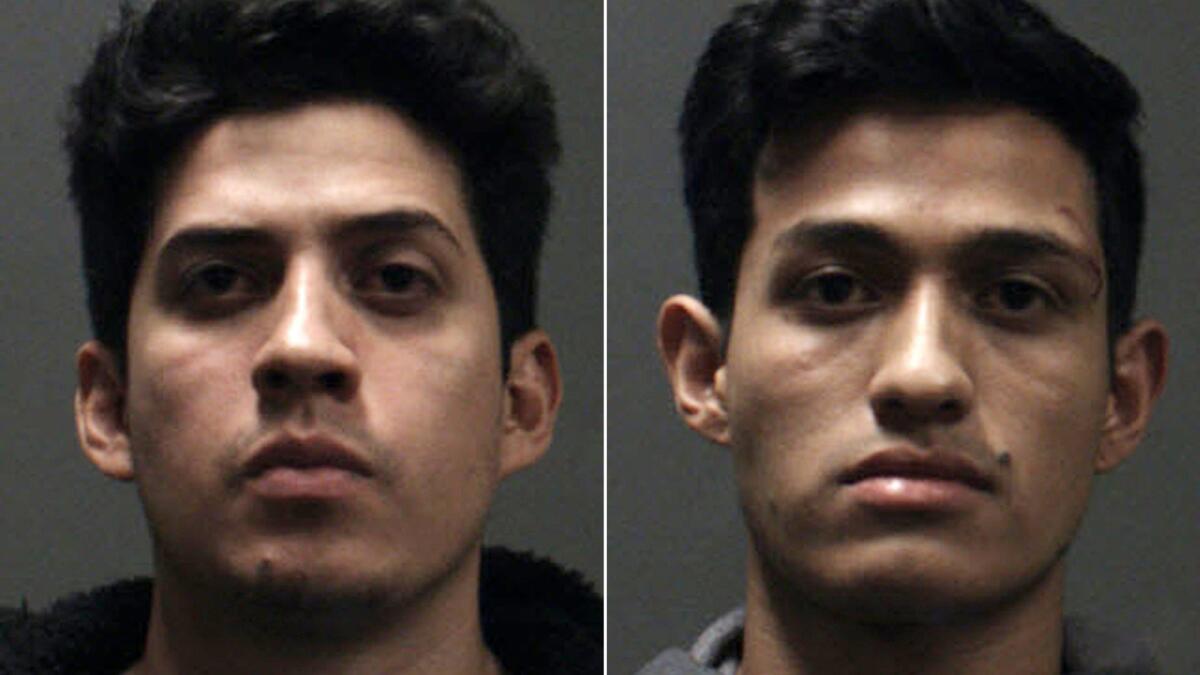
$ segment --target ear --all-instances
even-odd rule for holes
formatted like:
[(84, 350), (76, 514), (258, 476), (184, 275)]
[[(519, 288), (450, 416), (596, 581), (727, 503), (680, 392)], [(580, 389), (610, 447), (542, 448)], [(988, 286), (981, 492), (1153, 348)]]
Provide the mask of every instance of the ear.
[(78, 383), (75, 398), (75, 412), (77, 431), (84, 454), (104, 474), (115, 479), (125, 481), (132, 480), (135, 474), (130, 449), (128, 427), (125, 414), (125, 394), (124, 377), (117, 364), (117, 360), (110, 350), (94, 339), (86, 343), (78, 350), (76, 358)]
[(1096, 472), (1106, 472), (1116, 467), (1134, 452), (1143, 435), (1154, 404), (1163, 390), (1165, 379), (1168, 345), (1165, 329), (1158, 322), (1147, 320), (1138, 323), (1118, 339), (1114, 351), (1110, 389), (1103, 437), (1095, 461)]
[(546, 451), (551, 441), (562, 394), (561, 380), (555, 350), (547, 334), (539, 328), (528, 332), (515, 340), (510, 350), (509, 370), (505, 381), (505, 406), (502, 427), (500, 474), (505, 477), (536, 462)]
[(706, 306), (696, 299), (685, 295), (677, 295), (664, 302), (658, 317), (658, 348), (674, 392), (677, 411), (688, 425), (713, 442), (725, 445), (729, 444), (728, 416), (726, 406), (725, 375), (720, 324)]

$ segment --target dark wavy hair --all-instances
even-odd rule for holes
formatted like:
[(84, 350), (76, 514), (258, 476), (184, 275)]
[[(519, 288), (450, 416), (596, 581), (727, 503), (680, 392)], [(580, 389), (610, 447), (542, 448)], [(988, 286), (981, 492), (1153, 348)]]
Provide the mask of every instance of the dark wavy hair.
[(475, 0), (160, 0), (144, 12), (124, 4), (119, 25), (104, 36), (83, 79), (72, 91), (65, 144), (70, 158), (70, 188), (80, 219), (89, 311), (95, 336), (124, 360), (131, 293), (148, 236), (162, 176), (189, 140), (224, 116), (247, 111), (281, 110), (315, 101), (345, 99), (376, 102), (402, 113), (450, 150), (463, 173), (472, 224), (495, 289), (505, 358), (514, 338), (534, 327), (538, 260), (552, 194), (548, 174), (559, 154), (553, 97), (543, 74), (528, 58), (514, 33), (486, 6)]
[(1052, 123), (1086, 159), (1097, 185), (1099, 225), (1108, 281), (1109, 339), (1126, 331), (1131, 323), (1145, 212), (1141, 157), (1133, 137), (1140, 119), (1140, 98), (1123, 72), (1056, 27), (1045, 14), (1022, 0), (774, 0), (740, 6), (712, 37), (690, 85), (680, 122), (686, 198), (694, 234), (695, 254), (702, 300), (724, 321), (731, 315), (740, 256), (753, 222), (751, 191), (758, 156), (777, 122), (793, 127), (811, 117), (878, 97), (942, 103), (975, 102), (1016, 105)]

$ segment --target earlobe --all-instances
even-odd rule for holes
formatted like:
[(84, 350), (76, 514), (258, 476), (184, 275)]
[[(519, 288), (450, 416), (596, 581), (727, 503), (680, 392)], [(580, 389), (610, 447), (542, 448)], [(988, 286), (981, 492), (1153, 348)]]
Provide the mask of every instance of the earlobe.
[(562, 394), (561, 379), (555, 351), (552, 343), (544, 331), (536, 329), (526, 333), (513, 342), (510, 352), (509, 369), (505, 384), (505, 404), (501, 444), (500, 473), (503, 478), (536, 462), (545, 452), (551, 442)]
[(83, 452), (100, 471), (111, 478), (125, 481), (132, 480), (135, 474), (130, 448), (128, 428), (125, 416), (125, 395), (124, 378), (111, 351), (95, 340), (86, 343), (79, 349), (76, 360), (78, 381), (75, 397), (75, 412), (77, 431)]
[(1103, 437), (1095, 461), (1096, 472), (1106, 472), (1112, 470), (1132, 454), (1142, 438), (1154, 404), (1164, 388), (1168, 346), (1165, 330), (1158, 322), (1146, 320), (1138, 323), (1118, 339), (1114, 349), (1110, 389)]
[(675, 398), (677, 411), (688, 425), (710, 440), (723, 445), (729, 443), (728, 416), (726, 406), (726, 373), (723, 361), (720, 324), (708, 308), (694, 298), (684, 295), (677, 295), (665, 301), (658, 317), (658, 346)]

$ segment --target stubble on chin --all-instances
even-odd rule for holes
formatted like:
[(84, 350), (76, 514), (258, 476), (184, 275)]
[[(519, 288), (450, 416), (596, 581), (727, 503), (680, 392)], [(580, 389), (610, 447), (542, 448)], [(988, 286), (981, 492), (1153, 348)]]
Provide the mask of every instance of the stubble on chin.
[(361, 634), (372, 625), (378, 625), (378, 617), (392, 605), (393, 599), (386, 584), (364, 582), (335, 584), (316, 578), (303, 567), (282, 569), (270, 560), (261, 560), (248, 576), (233, 576), (225, 581), (230, 605), (266, 636), (273, 635), (291, 642), (300, 639), (308, 641), (337, 641), (341, 636)]

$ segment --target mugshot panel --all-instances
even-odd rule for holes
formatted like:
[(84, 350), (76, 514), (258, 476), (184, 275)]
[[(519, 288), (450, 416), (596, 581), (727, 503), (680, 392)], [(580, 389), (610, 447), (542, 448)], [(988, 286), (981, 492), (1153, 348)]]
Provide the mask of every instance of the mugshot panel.
[[(0, 460), (0, 528), (5, 534), (0, 550), (0, 605), (39, 608), (67, 593), (150, 571), (150, 547), (134, 486), (104, 479), (80, 454), (72, 410), (76, 347), (90, 337), (80, 266), (78, 222), (67, 196), (67, 167), (61, 139), (68, 87), (79, 79), (102, 30), (116, 21), (118, 1), (90, 3), (44, 2), (11, 13), (3, 25), (2, 112), (7, 130), (0, 139), (6, 158), (0, 176), (8, 216), (0, 254), (0, 283), (4, 288), (0, 358), (7, 391), (0, 422), (7, 439)], [(536, 552), (578, 570), (598, 588), (603, 577), (602, 377), (603, 95), (603, 5), (599, 1), (563, 3), (538, 0), (500, 0), (491, 4), (521, 37), (532, 56), (546, 71), (557, 102), (562, 158), (552, 177), (555, 191), (543, 254), (538, 320), (557, 346), (565, 394), (552, 447), (539, 463), (503, 482), (487, 526), (486, 542)]]
[[(610, 672), (629, 674), (666, 647), (690, 645), (701, 629), (744, 599), (746, 540), (728, 449), (704, 441), (679, 420), (654, 342), (655, 317), (663, 300), (675, 293), (697, 293), (690, 234), (684, 205), (676, 126), (687, 82), (709, 35), (737, 3), (723, 1), (646, 3), (610, 0), (609, 6), (609, 290), (609, 520), (608, 527)], [(1136, 315), (1160, 318), (1172, 338), (1167, 388), (1140, 448), (1126, 464), (1097, 480), (1088, 512), (1068, 558), (1067, 612), (1103, 619), (1148, 640), (1168, 672), (1191, 672), (1200, 666), (1200, 655), (1190, 637), (1199, 625), (1195, 524), (1200, 505), (1195, 487), (1197, 457), (1189, 449), (1196, 409), (1198, 312), (1181, 288), (1194, 277), (1187, 263), (1200, 242), (1189, 213), (1198, 157), (1188, 125), (1200, 103), (1191, 88), (1200, 58), (1190, 34), (1197, 10), (1188, 2), (1118, 3), (1048, 0), (1040, 4), (1067, 29), (1122, 67), (1142, 92), (1146, 125), (1142, 134), (1148, 190), (1147, 238)]]

